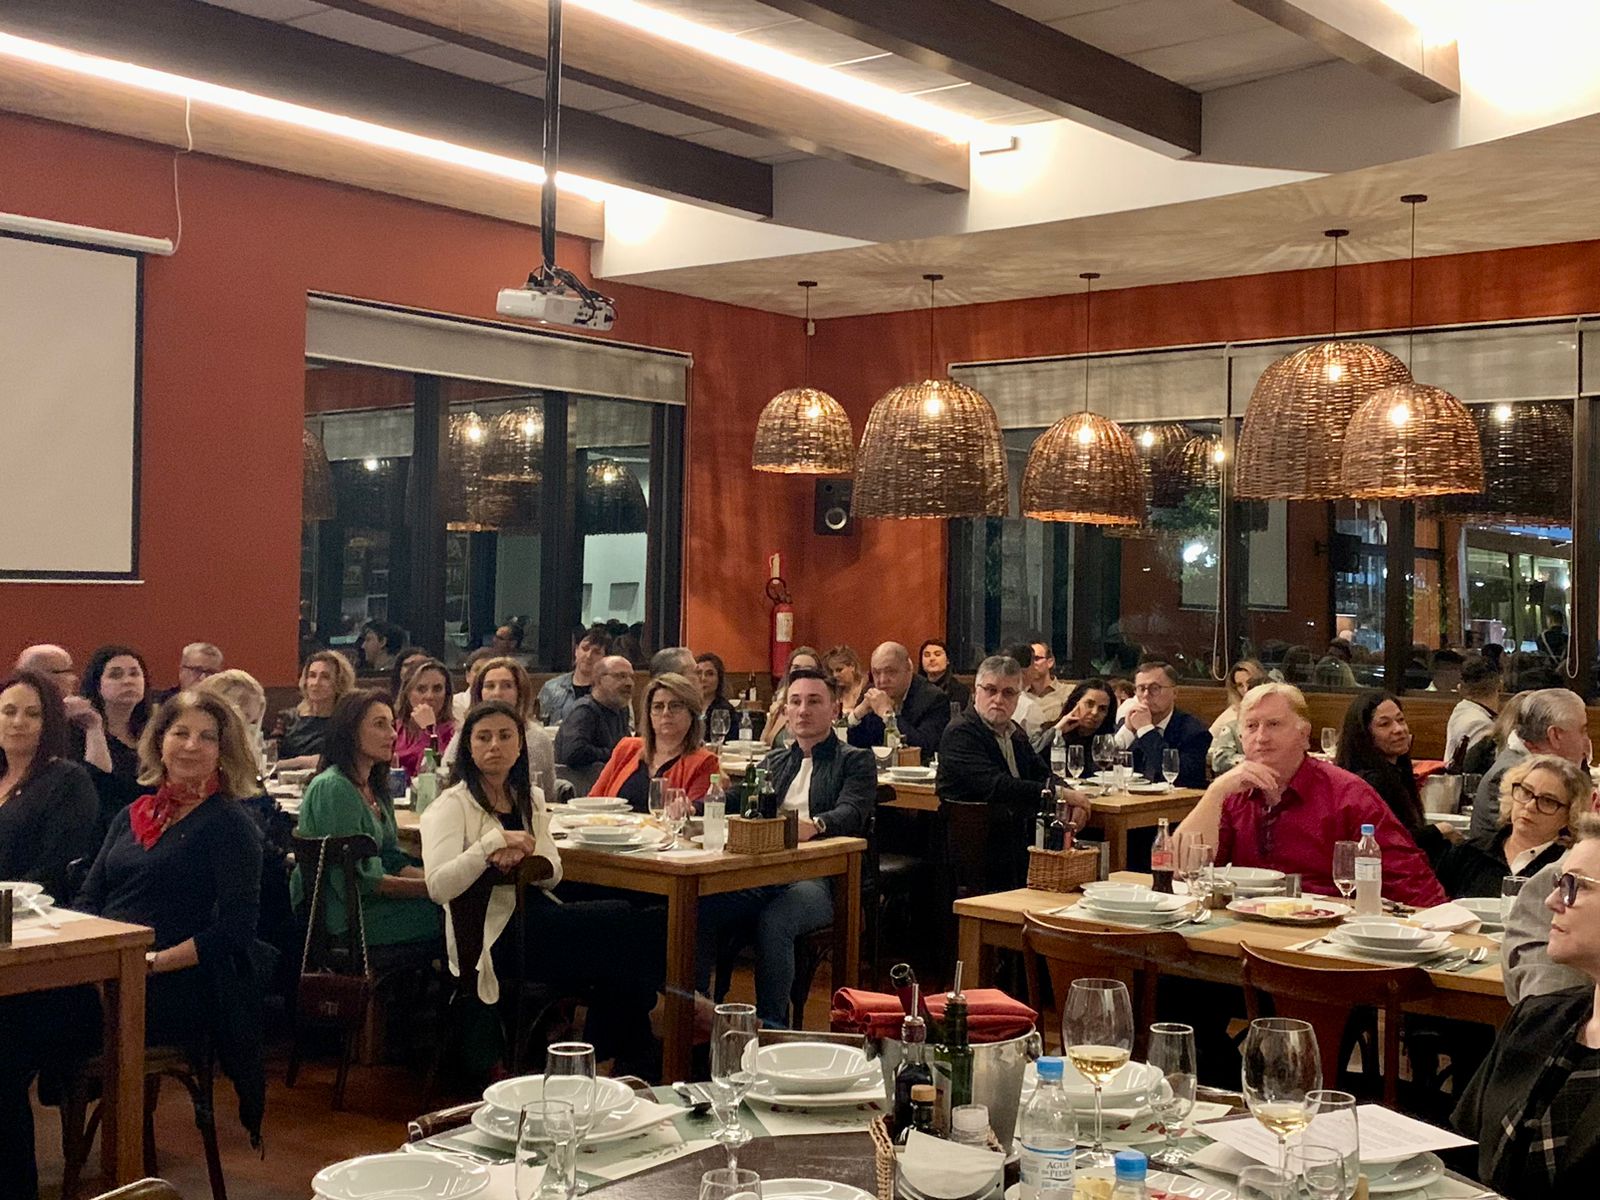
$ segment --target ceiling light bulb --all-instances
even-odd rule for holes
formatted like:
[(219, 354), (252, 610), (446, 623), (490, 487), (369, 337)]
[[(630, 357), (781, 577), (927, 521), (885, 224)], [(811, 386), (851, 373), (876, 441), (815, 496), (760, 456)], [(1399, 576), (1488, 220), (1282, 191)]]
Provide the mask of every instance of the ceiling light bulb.
[(1075, 436), (1076, 441), (1081, 445), (1087, 446), (1093, 443), (1095, 439), (1095, 432), (1091, 423), (1085, 420), (1076, 431)]
[(1140, 434), (1140, 443), (1141, 447), (1148, 449), (1154, 446), (1155, 442), (1155, 433), (1151, 430), (1147, 429)]
[(1221, 464), (1225, 462), (1225, 451), (1220, 445), (1212, 451), (1212, 461), (1217, 464)]
[(1336, 383), (1342, 380), (1345, 374), (1345, 367), (1343, 363), (1336, 361), (1330, 361), (1326, 367), (1325, 373), (1327, 380), (1331, 383)]
[(937, 390), (930, 390), (929, 394), (925, 400), (923, 406), (925, 414), (931, 417), (937, 417), (943, 414), (945, 407), (945, 401)]
[(380, 461), (374, 457), (369, 457), (363, 460), (363, 465), (366, 470), (370, 472), (377, 472), (380, 468)]
[(529, 417), (524, 419), (521, 425), (522, 434), (529, 438), (533, 438), (539, 435), (541, 431), (539, 422), (534, 417)]
[(816, 420), (820, 418), (822, 414), (822, 409), (819, 403), (813, 402), (805, 409), (805, 416), (810, 420)]
[(1496, 405), (1493, 410), (1493, 416), (1497, 423), (1502, 424), (1506, 424), (1511, 420), (1513, 413), (1511, 405), (1504, 403)]
[(1391, 424), (1398, 428), (1402, 428), (1409, 424), (1411, 414), (1409, 406), (1403, 402), (1398, 402), (1389, 410), (1388, 417)]

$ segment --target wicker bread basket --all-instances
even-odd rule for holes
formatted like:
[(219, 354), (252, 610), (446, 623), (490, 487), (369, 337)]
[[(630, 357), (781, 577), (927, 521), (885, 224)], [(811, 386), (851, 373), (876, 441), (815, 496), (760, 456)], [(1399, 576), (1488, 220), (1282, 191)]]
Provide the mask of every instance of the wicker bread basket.
[(1054, 851), (1029, 847), (1028, 888), (1058, 892), (1070, 892), (1097, 878), (1100, 856), (1097, 849), (1077, 849)]

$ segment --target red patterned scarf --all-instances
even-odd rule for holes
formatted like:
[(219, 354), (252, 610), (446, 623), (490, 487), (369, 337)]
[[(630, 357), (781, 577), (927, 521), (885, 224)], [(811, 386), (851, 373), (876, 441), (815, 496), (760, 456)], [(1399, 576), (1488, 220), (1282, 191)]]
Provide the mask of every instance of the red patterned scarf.
[(140, 797), (130, 807), (130, 822), (132, 833), (142, 847), (148, 850), (153, 847), (181, 810), (205, 800), (220, 789), (220, 774), (215, 770), (209, 777), (198, 786), (174, 784), (170, 779), (163, 782), (157, 792)]

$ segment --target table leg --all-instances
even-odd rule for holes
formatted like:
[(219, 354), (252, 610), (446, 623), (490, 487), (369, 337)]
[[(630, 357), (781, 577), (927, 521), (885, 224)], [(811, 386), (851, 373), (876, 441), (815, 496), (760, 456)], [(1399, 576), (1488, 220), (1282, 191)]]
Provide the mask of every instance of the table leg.
[(961, 915), (958, 924), (958, 958), (964, 963), (964, 985), (990, 986), (993, 982), (995, 957), (993, 947), (985, 945), (982, 935), (983, 922), (976, 918)]
[(107, 981), (103, 1014), (104, 1110), (101, 1130), (103, 1171), (115, 1186), (134, 1182), (144, 1176), (142, 1127), (144, 1079), (145, 984), (147, 971), (143, 946), (120, 951), (117, 977)]
[(663, 1078), (669, 1080), (690, 1079), (693, 1034), (698, 912), (698, 883), (696, 877), (685, 876), (675, 879), (668, 901), (667, 924), (666, 997), (663, 1028)]
[(1108, 814), (1103, 820), (1103, 832), (1109, 847), (1109, 870), (1115, 872), (1127, 869), (1129, 828), (1126, 818), (1120, 815)]
[(860, 986), (860, 946), (862, 934), (861, 857), (858, 853), (847, 857), (846, 871), (832, 877), (835, 940), (832, 976), (833, 989)]

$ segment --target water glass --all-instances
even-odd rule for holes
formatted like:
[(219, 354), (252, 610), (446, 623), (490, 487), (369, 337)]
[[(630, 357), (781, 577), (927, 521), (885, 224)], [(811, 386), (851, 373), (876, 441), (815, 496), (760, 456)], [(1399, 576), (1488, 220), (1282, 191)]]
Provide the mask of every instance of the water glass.
[(762, 1193), (760, 1176), (755, 1171), (731, 1167), (714, 1169), (703, 1174), (699, 1187), (698, 1200), (761, 1200)]
[(1250, 1165), (1240, 1171), (1236, 1191), (1237, 1200), (1295, 1200), (1295, 1177), (1286, 1169), (1260, 1165)]
[(275, 772), (280, 756), (279, 742), (275, 739), (265, 739), (260, 743), (261, 759), (261, 776), (263, 780), (269, 779)]
[(1116, 766), (1118, 785), (1118, 790), (1126, 793), (1131, 786), (1133, 778), (1133, 758), (1131, 750), (1119, 750), (1116, 754)]
[(675, 847), (688, 823), (693, 811), (693, 807), (684, 788), (667, 788), (663, 813), (664, 823), (672, 835), (673, 841), (671, 845)]
[(1179, 873), (1186, 882), (1190, 896), (1198, 898), (1208, 897), (1211, 889), (1211, 872), (1214, 865), (1215, 848), (1199, 837), (1183, 838), (1178, 859)]
[(702, 834), (702, 847), (709, 851), (720, 851), (726, 846), (727, 830), (726, 802), (722, 800), (709, 800), (704, 803)]
[(711, 1046), (712, 1092), (713, 1110), (719, 1125), (716, 1137), (727, 1149), (730, 1169), (737, 1167), (737, 1151), (753, 1137), (741, 1124), (740, 1109), (745, 1097), (756, 1078), (755, 1060), (759, 1023), (754, 1006), (748, 1004), (726, 1003), (715, 1007)]
[[(595, 1047), (588, 1042), (557, 1042), (547, 1048), (544, 1078), (545, 1096), (554, 1096), (571, 1104), (576, 1137), (573, 1159), (593, 1127), (597, 1088)], [(581, 1193), (588, 1189), (575, 1181), (576, 1190)]]
[(666, 800), (667, 784), (663, 777), (658, 776), (648, 779), (647, 808), (649, 815), (659, 823), (662, 821)]
[(1508, 922), (1511, 911), (1522, 888), (1526, 882), (1526, 877), (1515, 875), (1508, 875), (1502, 878), (1501, 889), (1501, 921), (1503, 926)]
[(1335, 841), (1332, 868), (1332, 879), (1342, 897), (1348, 900), (1355, 890), (1356, 882), (1356, 860), (1359, 843), (1351, 840)]
[(1086, 769), (1084, 746), (1080, 743), (1073, 743), (1067, 747), (1067, 766), (1069, 774), (1075, 778), (1081, 779)]
[(570, 1200), (576, 1191), (576, 1153), (578, 1141), (572, 1104), (564, 1100), (543, 1099), (523, 1105), (520, 1110), (514, 1164), (514, 1189), (517, 1200)]
[(1314, 1116), (1302, 1138), (1302, 1144), (1320, 1146), (1337, 1152), (1343, 1158), (1342, 1193), (1331, 1200), (1352, 1200), (1361, 1171), (1359, 1132), (1356, 1097), (1350, 1092), (1331, 1089), (1318, 1089), (1308, 1093), (1308, 1100), (1313, 1106)]
[(715, 745), (720, 746), (726, 741), (730, 726), (729, 714), (726, 709), (717, 709), (711, 713), (709, 725), (711, 742)]
[(1165, 1142), (1161, 1150), (1150, 1157), (1150, 1163), (1173, 1171), (1187, 1164), (1189, 1156), (1177, 1147), (1177, 1138), (1184, 1122), (1194, 1110), (1196, 1092), (1196, 1046), (1193, 1026), (1177, 1023), (1156, 1023), (1151, 1026), (1147, 1063), (1163, 1072), (1163, 1081), (1152, 1097), (1152, 1110), (1162, 1126)]
[(1336, 754), (1338, 742), (1338, 731), (1333, 727), (1322, 727), (1320, 735), (1320, 744), (1323, 752), (1331, 757)]
[(1305, 1194), (1313, 1200), (1344, 1200), (1346, 1163), (1343, 1155), (1333, 1147), (1316, 1144), (1308, 1132), (1292, 1151), (1290, 1163), (1292, 1173), (1298, 1176)]
[(1172, 747), (1162, 749), (1161, 768), (1162, 776), (1169, 786), (1175, 785), (1180, 773), (1181, 761), (1179, 749)]

